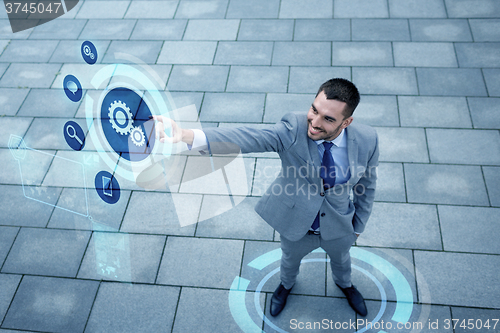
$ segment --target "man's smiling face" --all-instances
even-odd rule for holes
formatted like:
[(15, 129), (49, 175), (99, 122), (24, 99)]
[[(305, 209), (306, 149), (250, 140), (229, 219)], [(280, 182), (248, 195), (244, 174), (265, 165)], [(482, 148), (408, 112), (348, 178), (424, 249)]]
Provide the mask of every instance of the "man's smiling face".
[(330, 141), (336, 138), (341, 132), (345, 128), (351, 124), (353, 118), (349, 117), (345, 119), (343, 112), (347, 103), (332, 99), (327, 99), (325, 94), (322, 90), (315, 99), (307, 114), (308, 124), (308, 137), (314, 140), (323, 140)]

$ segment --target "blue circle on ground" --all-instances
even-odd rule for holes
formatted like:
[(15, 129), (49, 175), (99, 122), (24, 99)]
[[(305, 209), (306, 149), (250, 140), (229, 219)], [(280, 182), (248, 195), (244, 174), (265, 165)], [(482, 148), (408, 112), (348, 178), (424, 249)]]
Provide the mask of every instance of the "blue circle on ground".
[(66, 95), (71, 101), (76, 102), (80, 101), (82, 97), (82, 87), (79, 81), (75, 76), (71, 75), (67, 75), (64, 79), (63, 84), (64, 91)]
[(88, 64), (92, 65), (96, 63), (98, 57), (97, 50), (93, 43), (89, 41), (86, 41), (82, 43), (81, 49), (81, 53), (83, 58)]
[(85, 134), (83, 130), (77, 122), (71, 121), (67, 121), (63, 128), (64, 137), (68, 145), (74, 150), (79, 151), (83, 149), (85, 145)]
[(141, 161), (148, 157), (152, 150), (155, 142), (154, 121), (149, 118), (153, 115), (143, 99), (135, 92), (130, 89), (121, 87), (110, 90), (105, 97), (101, 106), (101, 126), (106, 139), (114, 151), (123, 158), (132, 162), (137, 161)]
[(109, 204), (114, 204), (119, 201), (120, 195), (120, 188), (118, 182), (114, 176), (110, 173), (106, 171), (100, 171), (95, 178), (95, 188), (100, 198), (105, 202)]

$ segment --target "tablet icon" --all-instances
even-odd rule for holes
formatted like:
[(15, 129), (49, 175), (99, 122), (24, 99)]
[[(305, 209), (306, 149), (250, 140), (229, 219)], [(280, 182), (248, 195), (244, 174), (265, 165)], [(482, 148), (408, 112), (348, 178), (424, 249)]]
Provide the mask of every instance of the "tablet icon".
[(73, 150), (79, 151), (83, 149), (85, 141), (85, 135), (81, 127), (76, 122), (72, 121), (68, 121), (64, 127), (64, 136), (67, 143)]
[(63, 87), (66, 95), (71, 101), (76, 102), (80, 101), (82, 97), (82, 87), (79, 81), (75, 76), (71, 75), (67, 75), (64, 79), (63, 83)]
[(119, 201), (120, 195), (120, 188), (117, 180), (113, 175), (106, 171), (100, 171), (95, 178), (95, 188), (100, 198), (105, 202), (109, 204), (114, 204)]

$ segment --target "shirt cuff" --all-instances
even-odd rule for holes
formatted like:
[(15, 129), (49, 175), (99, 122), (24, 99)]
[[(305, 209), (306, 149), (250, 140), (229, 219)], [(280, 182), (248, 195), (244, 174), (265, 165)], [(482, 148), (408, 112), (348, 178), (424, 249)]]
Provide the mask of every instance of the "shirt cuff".
[(196, 129), (192, 129), (193, 133), (194, 133), (193, 144), (191, 145), (187, 145), (189, 150), (193, 149), (198, 150), (201, 154), (205, 154), (206, 153), (205, 149), (207, 148), (207, 140), (206, 136), (202, 130)]

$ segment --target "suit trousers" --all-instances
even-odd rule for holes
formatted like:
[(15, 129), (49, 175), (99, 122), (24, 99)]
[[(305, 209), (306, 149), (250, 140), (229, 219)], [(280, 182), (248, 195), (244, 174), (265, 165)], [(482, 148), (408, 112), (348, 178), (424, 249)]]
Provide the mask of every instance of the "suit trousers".
[(281, 282), (286, 289), (292, 288), (295, 283), (299, 270), (300, 265), (302, 258), (312, 251), (320, 247), (325, 250), (329, 257), (334, 281), (343, 288), (351, 287), (351, 261), (349, 252), (350, 248), (358, 237), (353, 233), (337, 239), (329, 240), (322, 239), (320, 235), (307, 234), (298, 241), (290, 241), (281, 235), (281, 245), (282, 253), (280, 273)]

